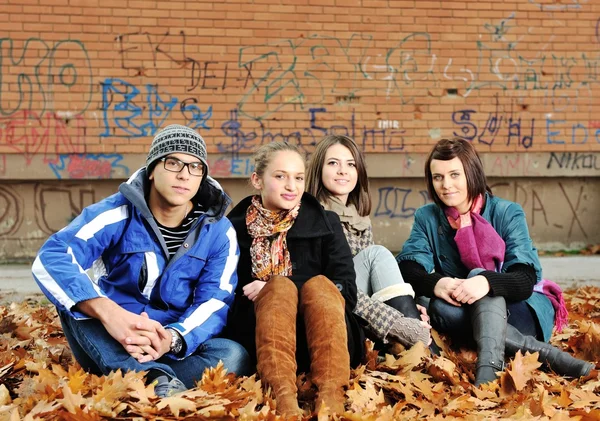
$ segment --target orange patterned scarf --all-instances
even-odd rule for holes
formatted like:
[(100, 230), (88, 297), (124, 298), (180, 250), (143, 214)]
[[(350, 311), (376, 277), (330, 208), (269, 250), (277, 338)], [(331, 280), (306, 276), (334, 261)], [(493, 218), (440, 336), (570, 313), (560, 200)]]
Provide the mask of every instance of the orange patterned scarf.
[(300, 203), (288, 211), (271, 211), (263, 207), (259, 196), (254, 196), (246, 214), (246, 224), (250, 235), (253, 239), (250, 249), (250, 253), (252, 260), (252, 273), (254, 278), (263, 281), (268, 281), (272, 275), (279, 275), (288, 276), (292, 275), (292, 267), (286, 239), (287, 232), (292, 226), (298, 214)]

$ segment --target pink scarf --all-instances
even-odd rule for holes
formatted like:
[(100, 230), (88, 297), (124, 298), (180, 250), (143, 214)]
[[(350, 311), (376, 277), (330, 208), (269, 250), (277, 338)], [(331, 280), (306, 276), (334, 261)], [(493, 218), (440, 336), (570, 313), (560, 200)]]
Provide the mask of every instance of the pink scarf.
[[(483, 218), (480, 214), (483, 204), (483, 196), (481, 195), (474, 200), (470, 210), (461, 216), (455, 208), (449, 207), (444, 210), (446, 216), (452, 228), (456, 229), (455, 239), (461, 258), (462, 263), (470, 270), (477, 268), (500, 272), (503, 262), (505, 251), (505, 243), (488, 221)], [(561, 288), (554, 282), (544, 279), (534, 286), (534, 290), (547, 296), (555, 309), (555, 325), (559, 333), (567, 323), (568, 315)]]
[(483, 204), (483, 196), (479, 195), (473, 202), (470, 211), (462, 215), (453, 207), (447, 207), (444, 211), (451, 227), (457, 230), (455, 237), (455, 241), (458, 248), (462, 263), (470, 270), (477, 268), (483, 268), (487, 270), (499, 272), (501, 270), (505, 253), (505, 243), (488, 221), (483, 218), (480, 214)]
[(542, 281), (538, 282), (534, 287), (534, 291), (542, 293), (548, 297), (554, 308), (555, 312), (555, 325), (558, 332), (562, 332), (563, 327), (568, 324), (568, 312), (560, 286), (554, 282), (543, 278)]

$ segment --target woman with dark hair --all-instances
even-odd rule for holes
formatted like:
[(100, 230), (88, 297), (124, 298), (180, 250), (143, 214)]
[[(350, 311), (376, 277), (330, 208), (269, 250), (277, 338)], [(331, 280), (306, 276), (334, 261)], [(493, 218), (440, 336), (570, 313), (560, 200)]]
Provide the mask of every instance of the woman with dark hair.
[[(505, 351), (510, 355), (519, 351), (539, 352), (539, 359), (558, 374), (576, 377), (588, 375), (594, 365), (577, 359), (546, 343), (551, 337), (555, 313), (558, 326), (564, 322), (565, 311), (560, 290), (555, 284), (542, 279), (539, 259), (529, 234), (524, 212), (519, 204), (495, 197), (488, 186), (480, 158), (471, 143), (461, 138), (441, 139), (431, 151), (425, 165), (425, 172), (429, 194), (435, 203), (423, 206), (415, 212), (413, 228), (409, 237), (397, 259), (404, 279), (413, 285), (416, 295), (430, 297), (429, 311), (432, 327), (455, 338), (473, 338), (477, 345), (478, 360), (476, 366), (475, 385), (494, 381), (497, 372), (503, 369)], [(555, 293), (552, 301), (547, 297)]]
[(414, 300), (414, 291), (410, 284), (404, 282), (393, 255), (388, 249), (374, 243), (370, 217), (371, 201), (365, 159), (354, 140), (345, 135), (328, 135), (317, 144), (307, 170), (307, 191), (318, 199), (325, 209), (337, 213), (340, 218), (346, 239), (352, 252), (357, 284), (359, 291), (355, 314), (365, 321), (366, 327), (376, 341), (386, 343), (391, 340), (409, 347), (420, 341), (427, 345), (431, 342), (430, 325), (420, 318), (427, 319), (427, 315), (420, 312)]

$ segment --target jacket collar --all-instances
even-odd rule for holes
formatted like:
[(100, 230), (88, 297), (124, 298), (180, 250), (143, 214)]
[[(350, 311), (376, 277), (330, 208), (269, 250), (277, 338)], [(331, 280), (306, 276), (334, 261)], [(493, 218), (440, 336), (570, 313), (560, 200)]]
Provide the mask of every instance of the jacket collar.
[[(227, 208), (231, 203), (231, 199), (223, 190), (219, 183), (208, 175), (202, 183), (197, 194), (192, 198), (192, 202), (200, 204), (205, 211), (206, 215), (220, 219), (222, 218)], [(138, 170), (125, 182), (120, 185), (119, 192), (127, 198), (141, 214), (146, 219), (153, 217), (146, 200), (147, 195), (150, 189), (150, 183), (145, 166)]]

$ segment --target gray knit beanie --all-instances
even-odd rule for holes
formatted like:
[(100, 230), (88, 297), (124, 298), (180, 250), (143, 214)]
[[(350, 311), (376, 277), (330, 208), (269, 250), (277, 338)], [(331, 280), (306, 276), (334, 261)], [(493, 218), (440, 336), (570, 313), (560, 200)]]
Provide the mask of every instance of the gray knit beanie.
[(202, 137), (194, 130), (181, 125), (173, 124), (166, 127), (156, 134), (151, 145), (146, 162), (146, 167), (149, 174), (152, 170), (158, 159), (173, 153), (183, 153), (191, 155), (199, 159), (205, 165), (204, 178), (208, 173), (208, 169), (206, 145)]

